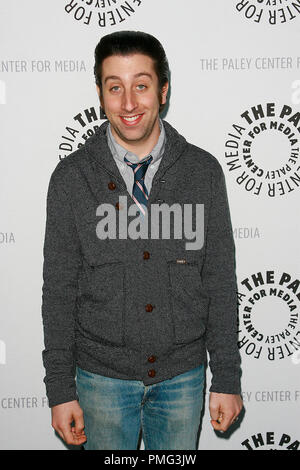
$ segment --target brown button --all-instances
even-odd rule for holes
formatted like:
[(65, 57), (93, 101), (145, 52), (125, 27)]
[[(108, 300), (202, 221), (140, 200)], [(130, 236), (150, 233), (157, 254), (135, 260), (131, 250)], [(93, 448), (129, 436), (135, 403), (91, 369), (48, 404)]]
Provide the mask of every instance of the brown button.
[(156, 356), (152, 355), (148, 357), (148, 362), (153, 363), (156, 361)]
[(145, 307), (145, 310), (148, 312), (152, 312), (153, 308), (154, 308), (151, 304), (147, 304)]
[(118, 201), (115, 205), (116, 209), (119, 210), (120, 210), (120, 205)]
[(156, 373), (157, 372), (153, 369), (149, 369), (151, 370), (148, 370), (148, 376), (152, 378), (155, 377)]
[(114, 190), (116, 188), (116, 184), (115, 183), (111, 181), (111, 182), (108, 183), (108, 187), (110, 190)]
[(145, 259), (149, 259), (150, 255), (151, 254), (147, 251), (144, 251), (143, 254), (143, 258)]

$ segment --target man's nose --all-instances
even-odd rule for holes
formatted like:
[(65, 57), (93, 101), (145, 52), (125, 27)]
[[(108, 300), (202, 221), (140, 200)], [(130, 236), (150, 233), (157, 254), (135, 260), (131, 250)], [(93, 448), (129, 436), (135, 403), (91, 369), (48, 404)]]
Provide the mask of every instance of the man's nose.
[(137, 102), (135, 94), (132, 90), (125, 90), (123, 95), (122, 106), (123, 110), (129, 113), (131, 113), (137, 106)]

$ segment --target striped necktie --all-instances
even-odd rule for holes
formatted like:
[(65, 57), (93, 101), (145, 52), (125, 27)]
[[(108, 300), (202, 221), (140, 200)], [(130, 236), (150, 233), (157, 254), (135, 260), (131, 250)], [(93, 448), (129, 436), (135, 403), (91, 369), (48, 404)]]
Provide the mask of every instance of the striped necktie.
[(151, 155), (147, 160), (141, 163), (133, 163), (128, 160), (124, 156), (124, 160), (127, 165), (131, 167), (134, 173), (134, 182), (132, 194), (132, 198), (140, 209), (140, 210), (145, 216), (145, 211), (142, 205), (147, 206), (148, 198), (148, 192), (146, 187), (144, 181), (145, 174), (149, 165), (153, 159)]

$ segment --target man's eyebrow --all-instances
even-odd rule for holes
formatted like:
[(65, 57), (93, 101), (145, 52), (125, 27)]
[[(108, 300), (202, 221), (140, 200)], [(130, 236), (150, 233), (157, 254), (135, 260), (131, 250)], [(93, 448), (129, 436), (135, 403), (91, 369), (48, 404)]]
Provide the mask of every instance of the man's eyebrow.
[(152, 79), (153, 78), (151, 74), (147, 72), (141, 72), (137, 74), (133, 77), (135, 78), (139, 78), (141, 76), (147, 76)]
[[(147, 76), (151, 79), (153, 78), (151, 74), (147, 72), (141, 72), (134, 75), (134, 78), (138, 78), (142, 76)], [(108, 80), (120, 80), (122, 79), (118, 76), (112, 75), (111, 76), (107, 76), (104, 81), (105, 84)]]

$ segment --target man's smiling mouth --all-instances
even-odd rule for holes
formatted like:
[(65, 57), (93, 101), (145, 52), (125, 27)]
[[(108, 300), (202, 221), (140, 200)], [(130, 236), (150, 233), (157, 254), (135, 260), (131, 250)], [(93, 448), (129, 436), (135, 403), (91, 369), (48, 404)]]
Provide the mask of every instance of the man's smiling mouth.
[(120, 116), (121, 120), (127, 125), (132, 125), (138, 123), (142, 118), (144, 113), (140, 114), (139, 114), (132, 116)]

